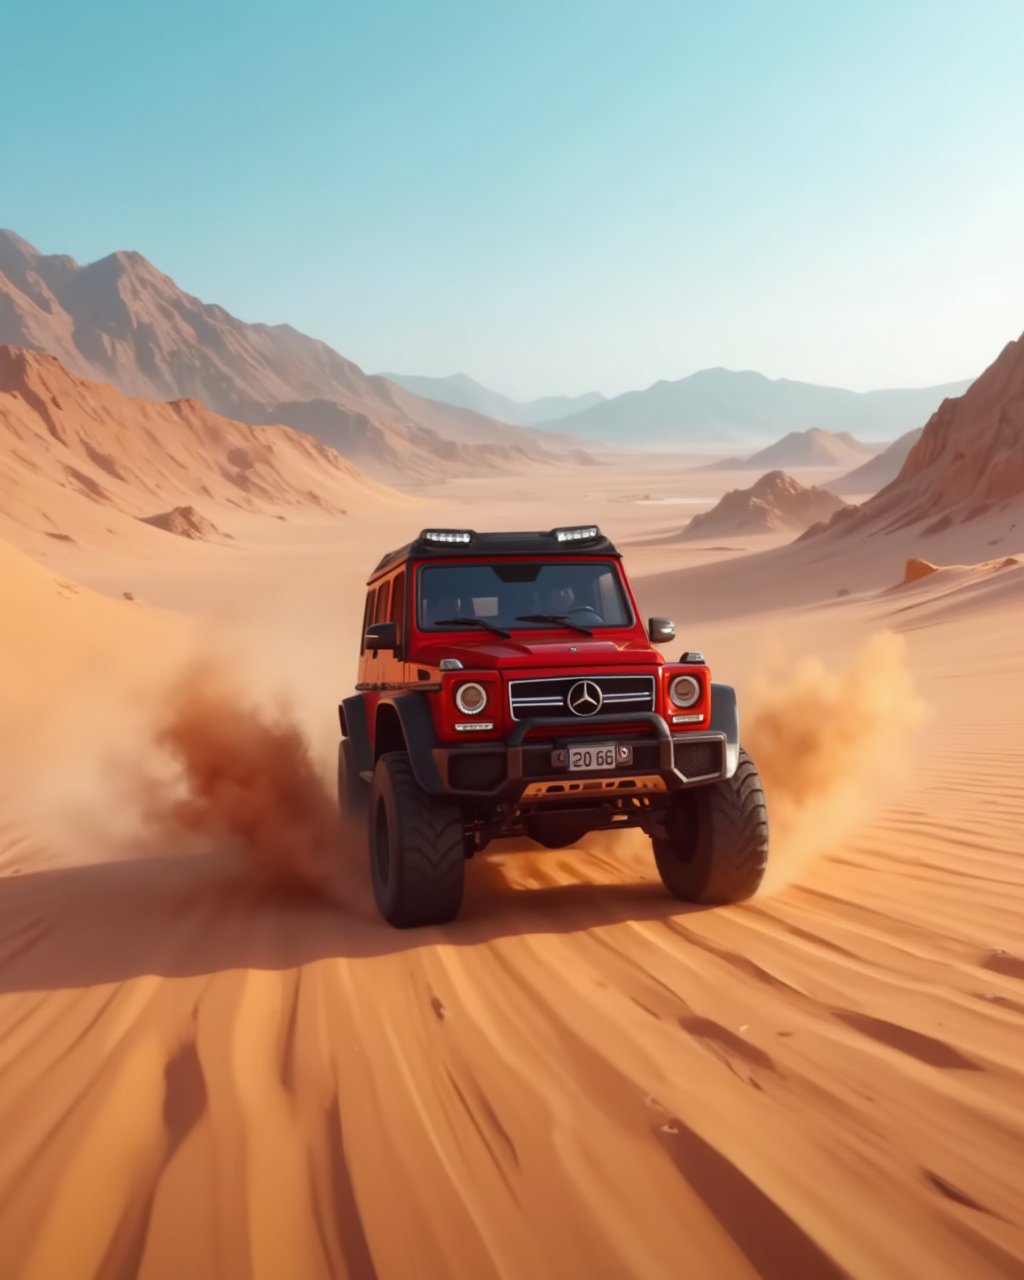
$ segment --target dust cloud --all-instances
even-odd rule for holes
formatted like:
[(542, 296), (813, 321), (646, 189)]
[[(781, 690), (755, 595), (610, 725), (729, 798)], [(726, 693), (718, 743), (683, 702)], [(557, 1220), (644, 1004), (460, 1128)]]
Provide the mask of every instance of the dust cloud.
[[(29, 828), (38, 833), (58, 864), (195, 854), (223, 857), (266, 884), (298, 885), (350, 904), (360, 893), (362, 823), (338, 815), (334, 781), (336, 722), (332, 723), (335, 658), (327, 651), (295, 664), (295, 646), (250, 635), (243, 644), (218, 635), (171, 654), (140, 653), (81, 677), (75, 695), (62, 697), (59, 714), (37, 719), (38, 732), (7, 765)], [(914, 685), (902, 637), (884, 632), (871, 637), (848, 666), (832, 670), (817, 656), (776, 664), (748, 681), (742, 700), (744, 744), (762, 772), (768, 802), (772, 842), (765, 892), (780, 889), (867, 821), (891, 792), (926, 708)], [(621, 832), (598, 875), (651, 875), (648, 843)], [(604, 840), (589, 837), (590, 853), (603, 852)]]
[[(201, 855), (221, 859), (266, 884), (303, 886), (337, 899), (345, 897), (343, 840), (351, 843), (356, 834), (342, 831), (335, 796), (331, 681), (316, 661), (303, 665), (300, 673), (270, 663), (257, 642), (212, 631), (187, 645), (165, 650), (124, 650), (116, 657), (76, 667), (56, 703), (22, 727), (18, 753), (3, 762), (20, 825), (36, 833), (50, 865), (65, 866), (143, 858)], [(319, 696), (318, 714), (310, 714), (314, 684)]]
[(301, 883), (326, 893), (337, 887), (332, 874), (341, 836), (336, 801), (312, 755), (309, 742), (287, 701), (280, 696), (269, 706), (258, 705), (220, 661), (206, 660), (192, 664), (163, 690), (154, 707), (151, 748), (166, 767), (140, 779), (139, 798), (145, 825), (154, 839), (185, 849), (233, 853), (258, 875), (270, 880)]
[(897, 785), (913, 733), (927, 718), (927, 708), (914, 683), (903, 638), (889, 631), (871, 635), (849, 666), (833, 671), (817, 656), (805, 656), (783, 672), (764, 672), (750, 681), (744, 713), (743, 744), (757, 764), (765, 786), (771, 831), (771, 851), (764, 891), (772, 892), (794, 881), (816, 859), (869, 820)]

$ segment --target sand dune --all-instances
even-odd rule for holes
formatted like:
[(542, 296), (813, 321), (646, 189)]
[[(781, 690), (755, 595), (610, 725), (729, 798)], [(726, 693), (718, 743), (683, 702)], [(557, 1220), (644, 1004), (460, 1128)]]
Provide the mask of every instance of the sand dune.
[(1002, 610), (1024, 606), (1024, 556), (1008, 556), (975, 564), (938, 566), (919, 560), (908, 561), (902, 582), (881, 592), (879, 596), (900, 599), (895, 612), (904, 617), (906, 626), (923, 626), (942, 619), (967, 615), (979, 610)]

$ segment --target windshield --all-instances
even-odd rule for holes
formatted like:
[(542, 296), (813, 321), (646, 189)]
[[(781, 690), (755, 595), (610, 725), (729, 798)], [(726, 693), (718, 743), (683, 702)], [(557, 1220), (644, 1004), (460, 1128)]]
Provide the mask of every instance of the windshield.
[(421, 629), (431, 631), (466, 629), (478, 618), (480, 630), (500, 628), (506, 631), (556, 629), (561, 626), (579, 631), (632, 625), (633, 617), (615, 564), (607, 562), (517, 562), (491, 564), (437, 565), (421, 567), (418, 576), (417, 620)]

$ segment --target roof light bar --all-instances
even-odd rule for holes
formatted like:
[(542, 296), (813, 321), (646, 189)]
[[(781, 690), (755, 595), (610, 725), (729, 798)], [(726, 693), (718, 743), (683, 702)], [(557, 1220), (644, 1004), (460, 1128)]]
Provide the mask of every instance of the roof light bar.
[(552, 531), (556, 539), (559, 543), (592, 540), (600, 536), (600, 530), (596, 525), (559, 528)]
[(435, 529), (422, 530), (421, 539), (426, 542), (441, 544), (469, 544), (473, 538), (473, 533), (469, 530)]

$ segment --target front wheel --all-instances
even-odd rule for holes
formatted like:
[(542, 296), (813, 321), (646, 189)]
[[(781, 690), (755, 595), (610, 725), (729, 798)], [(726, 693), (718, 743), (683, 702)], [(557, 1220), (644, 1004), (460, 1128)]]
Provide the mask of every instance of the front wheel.
[(461, 905), (465, 866), (464, 829), (459, 807), (425, 792), (417, 783), (405, 752), (384, 752), (376, 764), (370, 789), (369, 832), (371, 875), (374, 894), (380, 912), (391, 925), (403, 928), (450, 922), (457, 916)]
[(737, 770), (732, 777), (676, 794), (663, 831), (653, 837), (655, 859), (663, 884), (676, 898), (693, 903), (720, 904), (734, 903), (751, 897), (761, 884), (767, 865), (769, 841), (767, 813), (763, 788), (755, 763), (741, 748)]

